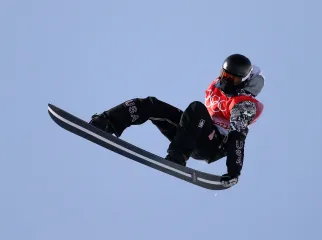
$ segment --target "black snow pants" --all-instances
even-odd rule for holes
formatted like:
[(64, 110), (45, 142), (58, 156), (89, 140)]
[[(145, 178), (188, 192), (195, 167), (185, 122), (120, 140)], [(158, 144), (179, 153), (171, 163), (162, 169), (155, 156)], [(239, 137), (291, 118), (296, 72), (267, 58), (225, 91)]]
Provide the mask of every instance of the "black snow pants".
[(167, 103), (161, 101), (154, 97), (148, 97), (146, 98), (134, 98), (120, 104), (104, 112), (113, 126), (117, 136), (121, 136), (122, 132), (129, 126), (142, 124), (149, 120), (153, 123), (170, 142), (168, 150), (179, 150), (186, 156), (199, 160), (204, 160), (209, 163), (216, 161), (227, 155), (221, 146), (224, 138), (218, 131), (213, 124), (210, 116), (204, 104), (197, 101), (190, 103), (188, 107), (183, 111)]

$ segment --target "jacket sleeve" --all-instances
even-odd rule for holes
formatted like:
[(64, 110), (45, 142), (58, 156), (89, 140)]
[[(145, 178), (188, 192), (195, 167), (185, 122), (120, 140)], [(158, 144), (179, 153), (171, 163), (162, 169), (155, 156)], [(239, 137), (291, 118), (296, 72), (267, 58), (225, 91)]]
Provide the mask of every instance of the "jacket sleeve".
[(226, 144), (227, 156), (226, 164), (229, 176), (235, 177), (240, 175), (243, 166), (244, 156), (244, 147), (246, 138), (248, 131), (248, 127), (249, 123), (253, 120), (256, 114), (256, 105), (252, 102), (248, 101), (244, 101), (237, 104), (233, 107), (231, 111), (230, 124), (228, 136)]

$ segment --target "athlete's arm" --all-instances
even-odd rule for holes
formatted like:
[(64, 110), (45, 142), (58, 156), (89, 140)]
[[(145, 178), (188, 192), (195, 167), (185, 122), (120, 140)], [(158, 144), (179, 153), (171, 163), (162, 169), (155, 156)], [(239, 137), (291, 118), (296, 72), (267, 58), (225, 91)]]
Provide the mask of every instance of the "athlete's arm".
[(244, 101), (237, 104), (233, 107), (231, 111), (230, 124), (227, 142), (226, 144), (227, 156), (226, 164), (229, 176), (234, 177), (238, 177), (240, 174), (242, 169), (244, 158), (244, 146), (246, 138), (248, 131), (248, 127), (249, 123), (253, 120), (256, 114), (256, 105), (252, 102), (248, 101)]

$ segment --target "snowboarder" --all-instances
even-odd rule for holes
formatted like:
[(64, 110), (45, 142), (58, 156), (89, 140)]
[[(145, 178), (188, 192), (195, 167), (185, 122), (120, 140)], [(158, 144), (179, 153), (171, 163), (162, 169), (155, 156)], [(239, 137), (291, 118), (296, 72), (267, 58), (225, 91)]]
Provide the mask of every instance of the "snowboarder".
[(222, 182), (225, 186), (230, 187), (237, 183), (243, 166), (245, 141), (248, 133), (248, 126), (256, 121), (263, 111), (263, 104), (255, 98), (261, 91), (264, 85), (264, 77), (261, 72), (260, 68), (252, 64), (250, 60), (246, 56), (239, 54), (234, 54), (229, 56), (224, 60), (219, 77), (213, 81), (211, 83), (206, 91), (205, 99), (205, 103), (195, 101), (189, 104), (187, 108), (183, 111), (169, 104), (151, 96), (144, 98), (135, 98), (124, 102), (100, 114), (93, 114), (90, 124), (106, 132), (119, 137), (128, 126), (144, 124), (149, 119), (170, 142), (165, 159), (184, 166), (189, 158), (207, 161), (205, 162), (212, 163), (226, 156), (227, 173), (222, 176)]

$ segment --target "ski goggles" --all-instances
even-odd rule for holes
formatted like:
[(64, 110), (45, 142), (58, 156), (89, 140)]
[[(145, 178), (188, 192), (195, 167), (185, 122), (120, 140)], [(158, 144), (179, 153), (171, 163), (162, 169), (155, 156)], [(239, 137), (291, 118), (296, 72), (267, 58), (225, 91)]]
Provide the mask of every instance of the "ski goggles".
[(223, 69), (221, 71), (220, 78), (224, 79), (231, 80), (236, 84), (240, 84), (239, 83), (244, 81), (247, 80), (252, 72), (253, 69), (253, 67), (245, 77), (241, 77), (233, 75), (227, 72)]

